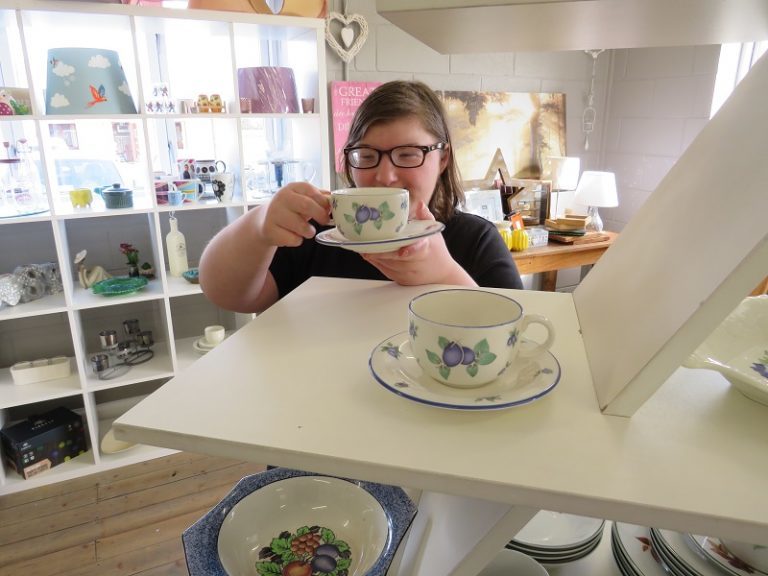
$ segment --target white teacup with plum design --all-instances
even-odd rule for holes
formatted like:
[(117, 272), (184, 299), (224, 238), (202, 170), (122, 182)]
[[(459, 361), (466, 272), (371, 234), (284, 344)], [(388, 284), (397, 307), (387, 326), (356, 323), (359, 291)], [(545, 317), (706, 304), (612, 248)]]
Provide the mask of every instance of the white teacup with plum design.
[(361, 187), (335, 190), (331, 192), (331, 203), (333, 219), (340, 233), (349, 240), (356, 241), (372, 242), (397, 238), (403, 231), (408, 221), (409, 211), (409, 193), (405, 188)]
[[(551, 322), (544, 316), (523, 313), (523, 307), (515, 300), (503, 295), (479, 289), (445, 289), (425, 293), (412, 299), (409, 305), (409, 340), (413, 353), (421, 368), (427, 375), (449, 386), (460, 388), (472, 388), (484, 385), (498, 378), (515, 363), (516, 359), (535, 356), (550, 348), (554, 341), (555, 331)], [(539, 324), (545, 328), (547, 335), (543, 342), (530, 344), (521, 349), (522, 336), (530, 324)]]

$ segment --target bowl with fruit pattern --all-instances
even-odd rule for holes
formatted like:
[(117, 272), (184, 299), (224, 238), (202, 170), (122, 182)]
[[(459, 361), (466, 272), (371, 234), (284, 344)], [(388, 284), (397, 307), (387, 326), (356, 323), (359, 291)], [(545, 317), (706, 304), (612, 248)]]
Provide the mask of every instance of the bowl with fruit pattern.
[(768, 405), (768, 295), (746, 297), (688, 358), (682, 365), (689, 368), (703, 368), (720, 371), (736, 389), (749, 398), (763, 404)]
[(189, 575), (196, 576), (384, 576), (416, 513), (416, 507), (401, 488), (379, 484), (282, 468), (277, 468), (244, 478), (212, 509), (184, 532), (182, 538)]

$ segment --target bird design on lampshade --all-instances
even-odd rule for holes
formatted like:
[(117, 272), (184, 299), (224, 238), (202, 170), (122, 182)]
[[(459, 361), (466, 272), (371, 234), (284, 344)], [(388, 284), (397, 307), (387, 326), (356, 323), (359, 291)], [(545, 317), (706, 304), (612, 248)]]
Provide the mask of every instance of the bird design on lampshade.
[(126, 76), (117, 52), (109, 49), (68, 47), (50, 49), (48, 53), (48, 67), (46, 93), (46, 114), (136, 114), (137, 110), (131, 95)]
[(89, 87), (93, 100), (87, 103), (87, 107), (91, 107), (98, 103), (107, 102), (107, 99), (105, 95), (105, 88), (103, 84), (98, 87), (98, 89), (91, 85)]

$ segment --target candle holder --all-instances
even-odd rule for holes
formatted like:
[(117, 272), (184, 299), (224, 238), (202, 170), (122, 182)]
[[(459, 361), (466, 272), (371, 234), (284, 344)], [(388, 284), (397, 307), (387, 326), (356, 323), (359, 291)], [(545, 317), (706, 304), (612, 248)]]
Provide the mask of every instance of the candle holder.
[(115, 350), (118, 345), (117, 332), (114, 330), (104, 330), (99, 333), (100, 341), (102, 349), (108, 351)]

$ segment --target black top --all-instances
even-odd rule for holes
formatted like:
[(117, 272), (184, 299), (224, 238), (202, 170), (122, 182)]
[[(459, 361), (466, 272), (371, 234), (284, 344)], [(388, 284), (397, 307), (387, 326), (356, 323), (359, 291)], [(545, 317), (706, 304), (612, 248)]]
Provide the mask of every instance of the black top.
[[(472, 214), (457, 212), (446, 225), (442, 233), (447, 247), (452, 256), (476, 282), (480, 287), (488, 287), (522, 289), (522, 283), (514, 261), (495, 225), (481, 217)], [(277, 284), (279, 295), (283, 297), (312, 276), (337, 277), (359, 279), (386, 280), (384, 275), (355, 252), (338, 247), (322, 245), (313, 239), (304, 241), (300, 247), (282, 247), (278, 249), (270, 267)], [(318, 231), (329, 228), (318, 227)]]

